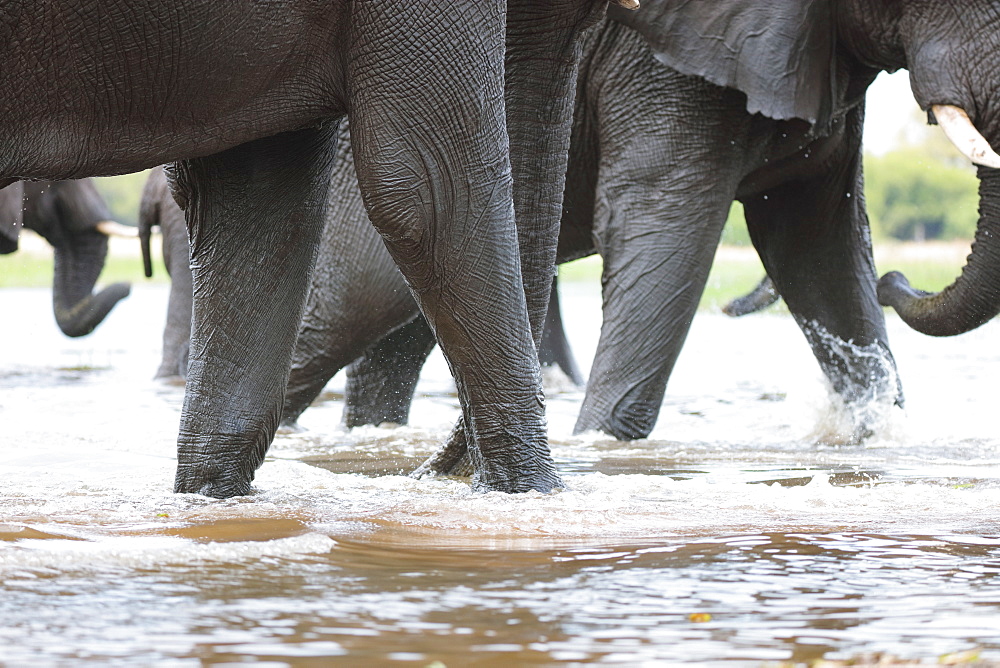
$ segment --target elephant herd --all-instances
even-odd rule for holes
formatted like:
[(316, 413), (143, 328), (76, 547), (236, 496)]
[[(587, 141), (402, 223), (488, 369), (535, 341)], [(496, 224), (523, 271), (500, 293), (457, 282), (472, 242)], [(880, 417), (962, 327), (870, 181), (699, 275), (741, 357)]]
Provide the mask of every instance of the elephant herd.
[[(439, 343), (456, 382), (463, 413), (447, 443), (416, 474), (470, 474), (478, 490), (547, 491), (561, 486), (547, 446), (538, 354), (550, 350), (571, 374), (574, 368), (558, 319), (553, 265), (599, 252), (603, 259), (603, 325), (576, 431), (599, 430), (624, 440), (647, 437), (657, 420), (665, 388), (694, 316), (731, 203), (739, 200), (768, 279), (732, 313), (757, 309), (781, 295), (834, 390), (852, 407), (903, 401), (881, 306), (893, 306), (908, 325), (931, 335), (954, 335), (979, 326), (1000, 312), (1000, 157), (990, 146), (1000, 146), (1000, 7), (990, 0), (962, 2), (848, 0), (641, 0), (534, 0), (497, 0), (426, 5), (399, 0), (260, 3), (138, 0), (110, 15), (94, 0), (66, 10), (41, 11), (33, 2), (4, 0), (0, 35), (5, 64), (0, 70), (0, 186), (28, 179), (72, 179), (166, 165), (152, 172), (143, 195), (139, 227), (149, 273), (149, 229), (159, 224), (173, 284), (160, 375), (187, 375), (175, 490), (224, 497), (246, 494), (280, 421), (294, 422), (338, 370), (348, 367), (347, 425), (405, 420), (416, 377), (432, 346)], [(980, 219), (972, 254), (960, 278), (938, 295), (914, 290), (898, 272), (877, 279), (863, 194), (861, 143), (865, 92), (879, 72), (907, 68), (916, 100), (980, 171)], [(858, 410), (857, 437), (869, 434), (868, 411)], [(80, 281), (73, 299), (89, 298), (94, 281)], [(76, 327), (91, 330), (111, 306), (90, 308), (97, 320)]]

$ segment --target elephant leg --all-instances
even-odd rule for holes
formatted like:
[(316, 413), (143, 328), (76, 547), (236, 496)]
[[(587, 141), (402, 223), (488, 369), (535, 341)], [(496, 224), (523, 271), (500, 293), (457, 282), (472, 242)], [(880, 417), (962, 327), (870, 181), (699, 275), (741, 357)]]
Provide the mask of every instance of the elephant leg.
[[(435, 335), (421, 315), (381, 339), (347, 367), (344, 420), (345, 425), (351, 428), (370, 424), (375, 425), (386, 423), (406, 424), (421, 370), (436, 344)], [(584, 383), (563, 328), (558, 299), (557, 285), (554, 280), (552, 298), (546, 318), (545, 334), (539, 354), (541, 366), (559, 366), (578, 386)]]
[(410, 408), (422, 367), (436, 344), (434, 334), (423, 317), (419, 315), (410, 322), (392, 332), (368, 349), (362, 356), (347, 367), (347, 377), (344, 416), (344, 424), (350, 428), (369, 424), (376, 425), (384, 423), (407, 424), (409, 417)]
[[(282, 425), (293, 425), (338, 372), (361, 358), (378, 355), (373, 352), (386, 337), (392, 336), (393, 329), (406, 326), (407, 321), (419, 316), (419, 311), (390, 259), (385, 257), (401, 287), (399, 291), (388, 290), (384, 283), (366, 283), (361, 276), (355, 276), (355, 282), (320, 307), (318, 293), (331, 297), (337, 292), (333, 288), (344, 285), (344, 281), (335, 281), (320, 287), (319, 281), (314, 281), (292, 358), (292, 365), (281, 418)], [(397, 409), (381, 408), (373, 403), (377, 398), (367, 396), (359, 405), (364, 405), (357, 417), (344, 422), (350, 426), (369, 424), (367, 420), (386, 415), (373, 424), (394, 420), (387, 416)], [(351, 378), (359, 372), (348, 372), (348, 389), (367, 390), (381, 385), (380, 376), (386, 378), (399, 371), (388, 369), (384, 371), (361, 372), (363, 378), (352, 384)], [(366, 298), (350, 300), (359, 287), (364, 289)], [(350, 267), (342, 264), (335, 273), (341, 274)], [(419, 375), (422, 360), (416, 368), (415, 375)], [(345, 411), (350, 411), (351, 401), (350, 396)], [(316, 267), (317, 274), (328, 267)], [(378, 367), (380, 363), (372, 360), (371, 365)], [(352, 424), (355, 418), (363, 421)], [(431, 332), (431, 349), (434, 340)]]
[(819, 172), (743, 198), (749, 233), (767, 271), (807, 339), (820, 366), (836, 392), (855, 410), (855, 438), (862, 438), (870, 432), (871, 421), (878, 418), (868, 408), (887, 398), (901, 404), (903, 395), (887, 338), (883, 311), (876, 298), (876, 277), (864, 201), (860, 144), (863, 110), (857, 108), (841, 123), (839, 143)]
[[(356, 39), (349, 55), (348, 78), (352, 93), (350, 120), (355, 161), (369, 217), (379, 231), (437, 337), (454, 376), (462, 406), (469, 453), (475, 466), (475, 488), (511, 492), (548, 491), (560, 484), (548, 450), (540, 375), (521, 276), (505, 118), (503, 64), (504, 59), (503, 2), (478, 2), (457, 13), (450, 5), (430, 11), (421, 3), (396, 3), (389, 7), (374, 3), (356, 3), (352, 19), (364, 37)], [(395, 44), (394, 34), (427, 34), (419, 49), (408, 49), (405, 58), (387, 44)], [(470, 22), (490, 29), (470, 30)]]
[(155, 378), (186, 377), (188, 362), (192, 312), (192, 279), (190, 265), (188, 236), (183, 212), (174, 204), (169, 193), (165, 193), (159, 208), (160, 212), (164, 262), (171, 279), (166, 322), (163, 334), (163, 351), (161, 363)]
[(582, 386), (585, 382), (577, 364), (564, 329), (560, 308), (557, 279), (553, 279), (550, 300), (545, 320), (545, 324), (541, 346), (539, 350), (539, 361), (542, 366), (558, 366), (575, 385)]
[[(599, 124), (600, 155), (594, 235), (603, 260), (603, 325), (575, 432), (598, 430), (623, 440), (646, 438), (657, 420), (667, 382), (693, 320), (743, 167), (751, 122), (737, 93), (670, 71), (660, 65), (634, 32), (615, 25), (604, 34), (602, 47), (609, 50), (593, 63), (586, 104), (593, 104)], [(636, 123), (619, 123), (622, 118), (635, 119)]]
[[(620, 186), (606, 202), (608, 225), (601, 233), (600, 242), (604, 259), (603, 284), (603, 319), (601, 334), (574, 432), (601, 431), (623, 441), (647, 437), (656, 422), (669, 376), (678, 357), (700, 301), (730, 203), (719, 192), (703, 191), (695, 195), (701, 202), (699, 207), (674, 208), (668, 201), (670, 192), (686, 192), (692, 196), (696, 182), (656, 185), (610, 179), (606, 187)], [(702, 183), (709, 183), (711, 174), (702, 174)]]
[(178, 441), (178, 467), (174, 490), (223, 498), (247, 494), (276, 429), (288, 375), (290, 358), (322, 225), (336, 138), (336, 122), (319, 127), (286, 133), (248, 143), (213, 156), (177, 163), (174, 179), (179, 194), (185, 205), (190, 237), (193, 290), (193, 314), (188, 379)]
[(340, 128), (336, 163), (330, 181), (328, 212), (295, 348), (282, 416), (282, 424), (293, 424), (316, 398), (334, 375), (365, 353), (370, 346), (418, 315), (419, 310), (403, 278), (390, 257), (381, 238), (370, 223), (362, 199), (350, 144), (349, 124), (345, 121)]
[(152, 254), (150, 245), (153, 227), (160, 227), (162, 234), (162, 254), (165, 267), (171, 281), (166, 319), (162, 339), (163, 343), (161, 361), (154, 378), (185, 378), (187, 369), (188, 352), (191, 324), (191, 278), (189, 262), (188, 235), (184, 214), (171, 195), (166, 176), (161, 166), (150, 171), (143, 189), (139, 208), (138, 227), (145, 274), (148, 278), (153, 276)]
[[(605, 3), (586, 0), (510, 0), (507, 4), (507, 21), (505, 83), (506, 118), (510, 141), (517, 231), (523, 286), (535, 350), (541, 345), (555, 265), (578, 71), (583, 33), (604, 15)], [(459, 422), (444, 448), (413, 472), (414, 476), (442, 474), (460, 475), (469, 470), (465, 426)]]

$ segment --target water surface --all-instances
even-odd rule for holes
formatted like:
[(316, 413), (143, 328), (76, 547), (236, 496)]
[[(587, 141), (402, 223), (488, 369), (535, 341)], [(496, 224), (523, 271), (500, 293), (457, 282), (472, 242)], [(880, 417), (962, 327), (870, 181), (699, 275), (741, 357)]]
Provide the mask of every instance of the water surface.
[[(553, 390), (548, 402), (552, 448), (567, 489), (548, 495), (475, 494), (464, 479), (411, 480), (405, 475), (444, 439), (457, 416), (457, 400), (440, 357), (429, 365), (408, 427), (341, 428), (340, 378), (302, 418), (303, 432), (280, 434), (257, 478), (254, 496), (223, 501), (171, 493), (182, 388), (154, 382), (166, 301), (165, 287), (140, 287), (86, 340), (65, 339), (53, 324), (46, 290), (0, 290), (0, 421), (0, 664), (256, 665), (547, 665), (595, 662), (637, 665), (687, 662), (744, 665), (849, 658), (881, 651), (902, 659), (926, 659), (975, 649), (983, 660), (1000, 661), (1000, 454), (995, 383), (1000, 361), (989, 345), (1000, 333), (995, 322), (962, 337), (938, 340), (911, 333), (893, 315), (889, 332), (907, 396), (906, 410), (889, 409), (875, 438), (853, 446), (802, 337), (788, 316), (763, 315), (734, 320), (713, 313), (699, 314), (671, 382), (659, 423), (649, 439), (625, 444), (599, 434), (570, 435), (583, 393), (569, 388)], [(585, 370), (596, 344), (600, 319), (597, 287), (568, 285), (563, 294), (570, 338)]]

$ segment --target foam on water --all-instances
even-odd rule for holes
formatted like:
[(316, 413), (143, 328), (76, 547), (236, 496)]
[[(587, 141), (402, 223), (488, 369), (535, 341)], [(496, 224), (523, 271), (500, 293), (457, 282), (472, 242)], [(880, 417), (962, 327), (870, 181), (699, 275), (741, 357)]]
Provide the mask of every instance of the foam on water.
[[(661, 539), (681, 535), (692, 537), (757, 531), (838, 530), (893, 532), (975, 531), (1000, 516), (1000, 487), (995, 480), (942, 485), (940, 479), (832, 484), (828, 471), (805, 472), (789, 484), (788, 471), (749, 471), (722, 467), (684, 478), (663, 475), (582, 473), (565, 475), (566, 488), (550, 494), (475, 493), (466, 481), (450, 479), (415, 480), (404, 476), (370, 477), (332, 472), (292, 460), (270, 460), (259, 471), (255, 496), (223, 501), (170, 493), (158, 468), (130, 477), (128, 484), (106, 484), (99, 469), (80, 472), (74, 483), (29, 480), (24, 474), (12, 480), (20, 493), (4, 498), (6, 525), (0, 529), (0, 569), (119, 567), (206, 559), (239, 560), (252, 556), (305, 554), (330, 548), (329, 536), (357, 535), (392, 528), (401, 541), (441, 542), (470, 548), (504, 544), (507, 548), (530, 549), (557, 538), (564, 541)], [(246, 521), (254, 519), (285, 524), (285, 529), (270, 532), (255, 542), (230, 542), (214, 524), (243, 521), (236, 535), (248, 533)], [(19, 529), (50, 533), (46, 538), (18, 537)], [(182, 531), (186, 527), (204, 527), (202, 534)], [(305, 535), (285, 536), (284, 532), (300, 532)]]

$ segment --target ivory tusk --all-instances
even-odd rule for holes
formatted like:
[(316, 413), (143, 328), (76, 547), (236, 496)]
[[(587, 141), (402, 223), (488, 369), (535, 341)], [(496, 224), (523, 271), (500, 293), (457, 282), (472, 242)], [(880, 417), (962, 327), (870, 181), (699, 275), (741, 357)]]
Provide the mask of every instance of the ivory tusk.
[(609, 0), (614, 4), (618, 5), (626, 9), (633, 10), (637, 10), (640, 6), (639, 0)]
[(114, 236), (132, 238), (138, 238), (138, 230), (137, 228), (121, 224), (116, 221), (105, 220), (97, 223), (95, 227), (98, 231), (107, 236)]
[(963, 155), (967, 157), (975, 164), (1000, 169), (1000, 156), (993, 149), (988, 142), (975, 127), (967, 114), (962, 108), (951, 105), (933, 105), (931, 109), (938, 123), (949, 139)]

